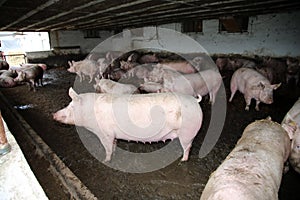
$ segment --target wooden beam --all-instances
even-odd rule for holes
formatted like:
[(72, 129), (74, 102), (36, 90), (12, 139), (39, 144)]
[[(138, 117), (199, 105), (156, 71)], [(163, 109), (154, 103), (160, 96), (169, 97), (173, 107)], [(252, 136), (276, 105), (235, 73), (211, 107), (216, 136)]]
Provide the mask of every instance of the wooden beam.
[(79, 6), (69, 10), (70, 11), (63, 12), (48, 18), (38, 22), (22, 28), (20, 29), (21, 31), (29, 29), (36, 26), (50, 21), (61, 17), (69, 14), (75, 11), (76, 11), (89, 7), (93, 6), (100, 3), (104, 2), (106, 0), (95, 0), (97, 1), (92, 1), (81, 6)]
[[(268, 9), (266, 9), (262, 6), (259, 7), (249, 8), (249, 6), (242, 6), (241, 5), (239, 9), (231, 10), (230, 14), (227, 7), (227, 10), (224, 10), (224, 8), (218, 10), (212, 11), (201, 12), (185, 13), (185, 15), (182, 15), (175, 17), (173, 15), (169, 15), (169, 17), (163, 16), (158, 17), (155, 19), (151, 18), (145, 19), (137, 19), (133, 21), (130, 21), (126, 23), (123, 21), (124, 22), (113, 23), (109, 23), (109, 25), (102, 25), (104, 24), (98, 25), (100, 26), (95, 25), (95, 28), (99, 28), (103, 29), (108, 28), (113, 26), (118, 27), (125, 27), (134, 25), (138, 26), (141, 24), (145, 24), (149, 23), (156, 24), (154, 23), (162, 24), (166, 24), (163, 22), (167, 21), (172, 22), (180, 22), (182, 18), (183, 19), (188, 19), (195, 18), (202, 19), (217, 18), (221, 16), (228, 15), (237, 15), (245, 13), (254, 13), (256, 12), (265, 13), (270, 10), (271, 11), (288, 8), (293, 5), (296, 4), (295, 7), (297, 4), (299, 9), (300, 4), (296, 2), (294, 2), (294, 4), (282, 5), (277, 5), (272, 7)], [(80, 30), (80, 27), (76, 27), (79, 28)]]
[(85, 19), (86, 18), (91, 17), (108, 12), (112, 12), (111, 11), (127, 7), (151, 1), (152, 0), (138, 0), (136, 1), (124, 4), (121, 4), (118, 6), (113, 7), (105, 10), (101, 10), (97, 12), (88, 14), (84, 16), (76, 17), (69, 20), (54, 24), (49, 25), (38, 29), (36, 30), (39, 31), (53, 29), (54, 31), (53, 27), (57, 27), (63, 25), (63, 24), (67, 24), (72, 23), (76, 21)]
[(59, 2), (61, 0), (50, 0), (45, 3), (37, 7), (36, 9), (32, 10), (18, 19), (13, 22), (9, 24), (4, 27), (0, 28), (0, 32), (2, 30), (4, 30), (24, 20), (41, 11), (55, 3)]

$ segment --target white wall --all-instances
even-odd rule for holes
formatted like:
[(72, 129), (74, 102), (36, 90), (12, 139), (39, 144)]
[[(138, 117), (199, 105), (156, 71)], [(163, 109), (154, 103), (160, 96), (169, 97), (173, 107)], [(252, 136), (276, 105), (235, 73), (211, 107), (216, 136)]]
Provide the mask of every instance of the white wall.
[(50, 40), (51, 48), (58, 47), (63, 47), (80, 46), (82, 54), (83, 53), (88, 53), (96, 47), (96, 46), (109, 37), (113, 35), (113, 32), (107, 31), (101, 31), (100, 34), (100, 38), (84, 38), (84, 33), (81, 31), (52, 31), (54, 32), (50, 32)]
[[(219, 33), (219, 23), (217, 19), (203, 21), (203, 33), (189, 33), (181, 34), (181, 23), (176, 23), (163, 25), (158, 27), (162, 28), (160, 33), (155, 27), (144, 27), (142, 36), (136, 36), (130, 30), (126, 30), (122, 33), (110, 39), (103, 49), (103, 52), (110, 50), (115, 50), (128, 51), (133, 49), (154, 47), (157, 48), (165, 48), (176, 51), (180, 50), (183, 53), (194, 53), (199, 50), (199, 44), (205, 49), (200, 51), (206, 51), (210, 54), (231, 54), (229, 53), (248, 55), (248, 56), (255, 55), (279, 57), (284, 56), (300, 56), (300, 12), (296, 12), (261, 15), (250, 17), (249, 20), (248, 33)], [(91, 39), (84, 39), (82, 31), (58, 31), (50, 33), (51, 43), (51, 47), (60, 46), (60, 47), (69, 46), (81, 46), (82, 53), (88, 53), (105, 39), (113, 35), (112, 32), (101, 31), (101, 38)], [(166, 31), (168, 28), (176, 31)], [(197, 42), (197, 45), (190, 45)], [(100, 52), (102, 47), (99, 48)]]
[(189, 35), (201, 44), (209, 53), (214, 54), (224, 53), (225, 54), (234, 53), (248, 55), (265, 55), (277, 57), (284, 56), (300, 56), (300, 12), (294, 12), (290, 13), (273, 14), (263, 15), (259, 15), (254, 17), (250, 17), (249, 20), (248, 33), (237, 33), (233, 34), (227, 33), (218, 33), (218, 20), (205, 20), (203, 23), (203, 34), (190, 33)]

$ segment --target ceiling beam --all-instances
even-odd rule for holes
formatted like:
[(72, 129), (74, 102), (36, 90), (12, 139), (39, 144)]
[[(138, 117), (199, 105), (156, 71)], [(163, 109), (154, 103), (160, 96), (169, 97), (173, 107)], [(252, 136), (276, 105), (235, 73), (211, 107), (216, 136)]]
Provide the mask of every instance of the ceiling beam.
[[(143, 13), (140, 15), (136, 15), (128, 17), (124, 17), (124, 22), (128, 19), (135, 18), (139, 18), (146, 15), (150, 9), (157, 8), (161, 8), (167, 6), (173, 5), (177, 3), (181, 3), (183, 1), (170, 1), (172, 2), (156, 5), (154, 6), (132, 11), (124, 12), (118, 14), (114, 14), (114, 16), (101, 17), (100, 19), (92, 19), (94, 20), (80, 22), (76, 24), (72, 25), (72, 26), (76, 27), (77, 26), (84, 27), (82, 26), (92, 27), (96, 23), (106, 22), (110, 22), (114, 20), (115, 18), (124, 16), (129, 15), (137, 14), (138, 13)], [(164, 10), (162, 10), (154, 12), (150, 12), (151, 15), (159, 15), (168, 13), (176, 11), (186, 10), (188, 11), (196, 9), (204, 8), (210, 6), (216, 6), (222, 4), (226, 4), (239, 2), (243, 2), (246, 0), (228, 0), (225, 2), (213, 2), (209, 1), (209, 3), (204, 3), (199, 6), (191, 3), (195, 2), (199, 2), (199, 0), (185, 0), (185, 4), (193, 5), (192, 7), (186, 8), (181, 8), (169, 9), (168, 7)], [(59, 28), (50, 29), (53, 31), (61, 29), (61, 27), (57, 27)]]
[[(125, 23), (125, 24), (130, 20), (131, 24), (137, 21), (141, 21), (148, 17), (152, 18), (153, 22), (156, 19), (160, 18), (173, 17), (177, 17), (183, 15), (190, 15), (195, 13), (197, 14), (209, 12), (214, 12), (217, 10), (229, 10), (233, 8), (237, 8), (246, 7), (250, 5), (245, 4), (245, 0), (236, 0), (234, 1), (230, 1), (230, 3), (230, 4), (234, 3), (238, 3), (238, 5), (233, 6), (231, 5), (227, 5), (229, 2), (226, 2), (227, 4), (223, 3), (221, 8), (218, 3), (201, 5), (201, 9), (200, 7), (194, 8), (184, 8), (178, 9), (178, 8), (170, 10), (164, 10), (156, 12), (147, 13), (143, 12), (144, 14), (126, 17), (125, 17), (121, 19), (113, 19), (104, 21), (97, 21), (97, 23), (101, 23), (102, 27), (108, 24)], [(93, 23), (92, 25), (75, 27), (76, 28), (82, 28), (87, 29), (96, 25), (94, 24)], [(271, 3), (270, 2), (274, 3), (274, 0), (270, 0), (267, 2)], [(257, 3), (260, 5), (263, 3), (259, 2)], [(209, 8), (208, 9), (208, 5), (211, 7)], [(281, 0), (276, 0), (279, 1), (283, 1)]]
[(81, 6), (79, 6), (69, 10), (70, 11), (63, 12), (48, 18), (38, 22), (22, 28), (20, 29), (21, 31), (29, 29), (36, 26), (50, 21), (61, 17), (69, 14), (75, 11), (76, 11), (89, 7), (93, 6), (100, 3), (104, 2), (106, 0), (95, 0), (97, 1), (92, 1)]
[(59, 0), (50, 0), (45, 3), (37, 7), (36, 9), (32, 10), (18, 19), (9, 24), (4, 27), (0, 28), (0, 32), (2, 30), (8, 29), (7, 28), (11, 27), (16, 24), (17, 24), (22, 21), (41, 11), (55, 3), (61, 1)]
[[(233, 10), (228, 14), (228, 10), (230, 10), (230, 8), (222, 8), (217, 10), (211, 11), (206, 10), (205, 12), (201, 11), (196, 11), (192, 13), (182, 13), (179, 15), (173, 14), (156, 17), (155, 19), (150, 17), (146, 19), (145, 18), (141, 19), (136, 19), (131, 21), (123, 22), (125, 21), (120, 21), (116, 23), (112, 23), (114, 22), (99, 25), (99, 26), (95, 25), (95, 28), (99, 27), (100, 28), (106, 28), (114, 26), (124, 27), (147, 23), (151, 22), (156, 23), (162, 23), (167, 20), (170, 21), (176, 22), (183, 21), (178, 19), (182, 18), (196, 18), (200, 19), (205, 18), (211, 18), (208, 16), (219, 16), (226, 15), (234, 14), (236, 15), (249, 12), (253, 12), (257, 11), (261, 12), (265, 10), (267, 10), (262, 6), (258, 7), (249, 8), (249, 5), (245, 6), (240, 5), (240, 7), (235, 7), (235, 10)], [(290, 4), (285, 6), (284, 5), (280, 5), (271, 7), (272, 9), (273, 10), (288, 7), (295, 4), (297, 3), (297, 4), (299, 8), (300, 4), (296, 2), (294, 2), (294, 4)]]
[(54, 24), (49, 25), (41, 28), (38, 28), (37, 31), (48, 30), (54, 28), (52, 27), (57, 27), (63, 25), (63, 24), (67, 24), (72, 22), (72, 23), (78, 20), (81, 20), (89, 17), (93, 17), (93, 16), (101, 14), (115, 10), (127, 7), (139, 4), (151, 1), (152, 0), (138, 0), (136, 1), (124, 4), (120, 4), (119, 6), (112, 7), (108, 9), (104, 10), (101, 10), (97, 12), (88, 14), (84, 16), (76, 17), (69, 20)]

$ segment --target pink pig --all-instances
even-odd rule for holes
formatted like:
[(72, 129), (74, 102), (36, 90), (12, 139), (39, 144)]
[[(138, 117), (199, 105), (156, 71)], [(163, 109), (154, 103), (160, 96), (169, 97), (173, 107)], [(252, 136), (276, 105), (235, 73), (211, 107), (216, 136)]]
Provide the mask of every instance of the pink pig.
[(183, 149), (183, 156), (181, 161), (188, 161), (189, 152), (194, 138), (197, 134), (202, 124), (202, 111), (197, 101), (194, 97), (186, 95), (173, 93), (161, 93), (126, 95), (90, 93), (78, 94), (70, 87), (69, 94), (73, 101), (65, 108), (53, 114), (53, 119), (62, 123), (75, 125), (84, 127), (90, 131), (97, 135), (105, 149), (106, 153), (105, 161), (110, 161), (113, 152), (115, 148), (115, 139), (119, 139), (146, 142), (163, 141), (170, 139), (178, 138)]
[(274, 103), (273, 102), (273, 90), (276, 90), (281, 84), (282, 83), (271, 85), (269, 80), (261, 74), (255, 70), (254, 69), (246, 68), (241, 68), (237, 70), (236, 70), (232, 76), (230, 86), (231, 92), (231, 96), (229, 100), (229, 102), (231, 102), (237, 90), (244, 94), (245, 102), (246, 100), (246, 105), (245, 110), (249, 110), (249, 107), (251, 103), (252, 98), (256, 100), (256, 106), (255, 108), (258, 112), (259, 108), (259, 103), (262, 102), (268, 104)]

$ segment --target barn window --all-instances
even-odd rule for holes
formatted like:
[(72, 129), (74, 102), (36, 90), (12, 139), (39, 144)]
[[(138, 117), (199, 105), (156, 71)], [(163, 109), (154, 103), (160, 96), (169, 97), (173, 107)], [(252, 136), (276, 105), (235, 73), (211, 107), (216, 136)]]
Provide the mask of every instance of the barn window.
[(97, 30), (84, 30), (83, 32), (84, 34), (84, 38), (100, 38), (100, 32)]
[(231, 16), (229, 17), (223, 17), (219, 19), (219, 31), (222, 32), (235, 33), (239, 33), (248, 32), (248, 27), (249, 17), (247, 16)]
[(184, 21), (182, 24), (182, 31), (183, 33), (192, 32), (202, 32), (202, 20), (193, 20), (189, 21)]

